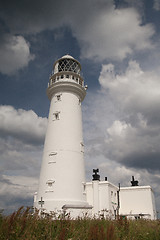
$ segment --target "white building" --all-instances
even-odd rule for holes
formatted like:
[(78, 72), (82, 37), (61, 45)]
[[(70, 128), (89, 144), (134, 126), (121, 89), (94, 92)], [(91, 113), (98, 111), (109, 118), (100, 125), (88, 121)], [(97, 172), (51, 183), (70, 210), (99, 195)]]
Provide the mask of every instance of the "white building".
[(44, 146), (44, 150), (39, 181), (39, 187), (34, 196), (34, 207), (46, 213), (55, 213), (59, 214), (69, 212), (73, 218), (80, 216), (87, 213), (91, 216), (104, 217), (113, 219), (119, 214), (134, 218), (143, 217), (151, 219), (156, 219), (156, 212), (153, 193), (151, 187), (147, 186), (139, 187), (136, 181), (132, 180), (132, 187), (119, 188), (106, 180), (101, 182), (98, 173), (98, 169), (94, 171), (92, 182), (85, 182), (84, 155), (84, 148), (82, 132), (82, 120), (81, 103), (85, 97), (87, 86), (84, 85), (84, 81), (80, 74), (81, 66), (79, 62), (69, 55), (65, 55), (54, 63), (53, 67), (53, 71), (50, 77), (47, 92), (48, 97), (51, 102), (49, 111), (48, 124)]
[[(118, 213), (118, 196), (119, 192), (118, 191), (118, 187), (107, 181), (101, 181), (95, 178), (94, 177), (92, 182), (87, 182), (86, 185), (86, 197), (89, 204), (93, 206), (92, 211), (91, 209), (92, 214), (90, 215), (97, 217), (101, 217), (115, 219)], [(97, 173), (96, 175), (94, 174), (93, 176), (97, 176)]]
[(97, 173), (99, 169), (94, 170), (93, 181), (86, 183), (86, 195), (88, 203), (93, 206), (92, 215), (99, 217), (114, 219), (119, 215), (124, 216), (131, 219), (136, 219), (140, 218), (151, 219), (153, 220), (157, 218), (156, 213), (155, 203), (154, 196), (153, 192), (150, 186), (138, 186), (138, 181), (134, 181), (134, 176), (131, 182), (133, 186), (129, 187), (118, 187), (111, 183), (107, 181), (100, 181), (100, 177)]

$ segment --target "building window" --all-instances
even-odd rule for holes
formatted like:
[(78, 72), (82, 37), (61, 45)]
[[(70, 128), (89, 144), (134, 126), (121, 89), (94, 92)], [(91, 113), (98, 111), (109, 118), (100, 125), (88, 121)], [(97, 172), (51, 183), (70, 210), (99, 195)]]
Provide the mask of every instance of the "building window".
[(61, 75), (61, 79), (65, 78), (64, 77), (64, 75)]
[(72, 76), (73, 81), (74, 80), (74, 76)]
[(60, 112), (57, 112), (53, 113), (53, 121), (61, 119), (60, 118)]
[(57, 76), (57, 82), (59, 80), (59, 76)]
[(66, 78), (69, 78), (69, 75), (66, 75)]
[(86, 185), (83, 181), (82, 186), (83, 195), (86, 195)]

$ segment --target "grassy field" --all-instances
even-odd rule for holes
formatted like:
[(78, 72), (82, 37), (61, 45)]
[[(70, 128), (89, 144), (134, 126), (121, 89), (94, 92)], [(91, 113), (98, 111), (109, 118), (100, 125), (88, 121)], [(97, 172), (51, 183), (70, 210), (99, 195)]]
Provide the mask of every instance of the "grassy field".
[(36, 214), (32, 214), (31, 208), (25, 208), (21, 207), (20, 209), (9, 216), (3, 216), (3, 214), (0, 214), (0, 240), (20, 240), (18, 239), (27, 240), (49, 240), (53, 239), (58, 240), (119, 240), (123, 239), (128, 240), (139, 240), (143, 239), (150, 240), (160, 240), (160, 220), (153, 221), (140, 219), (141, 220), (131, 221), (121, 218), (117, 220), (94, 219), (90, 219), (86, 218), (82, 219), (72, 220), (68, 217), (60, 218), (56, 220), (52, 220), (51, 217), (41, 218)]

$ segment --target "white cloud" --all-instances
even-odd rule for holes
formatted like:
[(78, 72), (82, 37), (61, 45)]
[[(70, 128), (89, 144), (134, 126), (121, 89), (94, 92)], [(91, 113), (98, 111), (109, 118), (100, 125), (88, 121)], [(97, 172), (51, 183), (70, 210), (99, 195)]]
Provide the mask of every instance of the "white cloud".
[(42, 144), (44, 139), (45, 133), (46, 132), (47, 120), (46, 118), (38, 117), (36, 113), (32, 110), (26, 111), (22, 109), (18, 109), (18, 110), (15, 109), (11, 106), (0, 106), (0, 132), (5, 136), (10, 136), (20, 140), (23, 142), (34, 144)]
[(4, 36), (3, 37), (3, 41), (1, 42), (0, 49), (0, 72), (4, 74), (10, 75), (14, 74), (19, 70), (27, 66), (30, 61), (34, 59), (34, 55), (30, 53), (30, 47), (28, 41), (27, 43), (23, 36), (16, 36), (10, 35), (6, 35)]
[(154, 0), (153, 8), (158, 11), (160, 10), (160, 0)]
[(77, 29), (78, 22), (73, 21), (73, 31), (74, 35), (80, 43), (81, 49), (81, 58), (88, 58), (94, 60), (99, 60), (101, 61), (106, 59), (119, 60), (126, 58), (128, 54), (132, 54), (134, 50), (140, 50), (149, 49), (153, 47), (152, 43), (151, 38), (154, 34), (154, 30), (153, 26), (149, 24), (145, 25), (142, 25), (142, 20), (140, 16), (137, 11), (133, 8), (128, 8), (114, 9), (114, 7), (107, 8), (107, 6), (102, 9), (99, 8), (96, 12), (89, 12), (89, 18), (85, 18), (82, 20), (83, 24), (80, 24)]
[[(12, 176), (2, 175), (1, 178), (2, 178), (1, 180), (3, 183), (2, 187), (0, 190), (0, 195), (8, 194), (9, 195), (13, 195), (19, 197), (21, 197), (25, 195), (26, 198), (31, 197), (33, 198), (33, 194), (36, 190), (36, 188), (38, 184), (38, 179), (34, 177), (28, 176)], [(3, 182), (2, 180), (3, 178)]]
[(108, 134), (114, 136), (116, 135), (117, 136), (125, 137), (127, 128), (131, 127), (130, 124), (128, 126), (125, 122), (121, 122), (118, 120), (116, 120), (111, 127), (107, 129)]
[(43, 146), (47, 123), (47, 119), (39, 117), (31, 110), (27, 111), (20, 109), (16, 110), (11, 106), (0, 106), (0, 160), (1, 171), (10, 175), (16, 175), (22, 174), (26, 176), (33, 176), (39, 174), (39, 169), (40, 165)]
[[(110, 64), (108, 65), (103, 65), (99, 80), (103, 91), (106, 90), (115, 105), (115, 107), (119, 109), (119, 117), (117, 114), (117, 120), (113, 121), (112, 125), (107, 130), (108, 136), (105, 141), (104, 147), (104, 151), (109, 157), (122, 162), (126, 165), (149, 169), (155, 169), (160, 168), (158, 158), (160, 157), (160, 153), (158, 143), (160, 140), (160, 105), (159, 107), (160, 98), (159, 91), (160, 87), (159, 76), (152, 72), (143, 72), (137, 62), (131, 61), (125, 73), (117, 76), (114, 71), (114, 66)], [(106, 150), (110, 148), (110, 153)]]
[[(139, 122), (139, 126), (133, 127), (129, 124), (125, 123), (126, 122), (115, 121), (111, 127), (107, 129), (108, 134), (108, 138), (106, 139), (105, 143), (108, 149), (112, 149), (112, 154), (111, 152), (110, 158), (115, 159), (121, 162), (127, 166), (135, 167), (140, 168), (145, 168), (149, 170), (159, 168), (158, 156), (160, 156), (159, 147), (156, 141), (160, 142), (160, 137), (159, 130), (160, 132), (160, 127), (153, 127), (147, 126), (144, 122)], [(103, 151), (108, 155), (107, 150)], [(118, 124), (118, 130), (117, 127), (117, 122)], [(155, 164), (157, 161), (157, 165)]]
[[(0, 208), (8, 209), (8, 212), (14, 210), (24, 204), (24, 205), (33, 204), (33, 195), (37, 188), (38, 180), (39, 175), (42, 156), (44, 138), (46, 130), (47, 120), (46, 118), (38, 117), (36, 113), (31, 110), (29, 111), (24, 110), (20, 109), (16, 110), (11, 106), (0, 106), (0, 174), (1, 172), (0, 179), (1, 184), (0, 197)], [(4, 199), (8, 199), (5, 202)]]
[[(128, 54), (132, 54), (134, 50), (138, 51), (141, 50), (145, 50), (153, 48), (153, 43), (151, 39), (155, 32), (153, 25), (149, 24), (144, 25), (140, 14), (136, 8), (131, 7), (116, 9), (113, 0), (105, 1), (106, 0), (96, 1), (82, 0), (81, 2), (70, 0), (68, 1), (49, 1), (47, 4), (43, 1), (35, 1), (34, 4), (24, 3), (23, 5), (16, 3), (14, 5), (7, 0), (4, 4), (4, 8), (6, 7), (12, 12), (2, 13), (3, 19), (8, 27), (15, 33), (21, 34), (26, 33), (37, 33), (47, 29), (54, 30), (65, 26), (71, 28), (73, 35), (79, 43), (81, 50), (81, 57), (100, 61), (108, 59), (121, 60), (127, 57)], [(15, 18), (12, 14), (16, 14)], [(6, 47), (9, 48), (10, 44)], [(20, 18), (23, 21), (19, 21)], [(16, 7), (15, 12), (14, 7)]]
[(35, 177), (30, 177), (32, 176), (27, 177), (21, 176), (13, 176), (1, 175), (0, 181), (1, 185), (0, 194), (0, 209), (4, 209), (5, 210), (5, 214), (8, 214), (16, 210), (23, 205), (26, 206), (32, 206), (33, 204), (33, 195), (34, 193), (37, 189), (38, 183), (38, 179)]
[(155, 122), (160, 120), (160, 113), (159, 115), (160, 110), (159, 101), (160, 101), (159, 88), (160, 88), (159, 75), (154, 72), (144, 72), (136, 61), (130, 61), (125, 73), (120, 75), (116, 75), (114, 71), (114, 66), (110, 64), (102, 66), (102, 70), (100, 74), (99, 81), (103, 90), (108, 88), (110, 96), (114, 102), (114, 103), (118, 104), (120, 109), (131, 115), (135, 114), (140, 113), (146, 118), (147, 123)]
[(159, 76), (156, 72), (149, 72), (142, 70), (136, 61), (130, 61), (128, 66), (125, 72), (117, 75), (113, 64), (103, 65), (102, 70), (100, 74), (99, 81), (101, 85), (101, 91), (89, 95), (84, 111), (84, 132), (89, 132), (85, 136), (86, 146), (87, 144), (86, 151), (87, 158), (92, 160), (94, 162), (93, 158), (97, 159), (97, 156), (102, 155), (106, 158), (106, 161), (111, 160), (127, 167), (142, 169), (146, 169), (153, 172), (160, 169), (159, 159), (160, 157), (159, 145), (160, 139), (160, 107), (158, 103), (160, 102), (160, 96), (159, 91), (160, 87)]

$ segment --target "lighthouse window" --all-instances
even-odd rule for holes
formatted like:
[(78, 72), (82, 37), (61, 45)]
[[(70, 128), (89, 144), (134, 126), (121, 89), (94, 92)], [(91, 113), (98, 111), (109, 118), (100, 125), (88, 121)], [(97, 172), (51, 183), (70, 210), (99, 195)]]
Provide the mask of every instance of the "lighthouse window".
[(82, 87), (82, 80), (80, 78), (79, 83)]
[(57, 155), (57, 152), (52, 152), (48, 155), (50, 156), (54, 156)]
[(69, 78), (69, 75), (66, 75), (66, 78)]
[(48, 165), (49, 164), (56, 163), (56, 157), (57, 159), (56, 155), (57, 157), (57, 152), (50, 152), (49, 157)]
[(64, 77), (64, 75), (61, 75), (61, 79), (65, 78)]
[(53, 192), (53, 186), (55, 182), (55, 180), (51, 180), (53, 179), (49, 180), (46, 182), (46, 183), (48, 187), (48, 190), (47, 188), (45, 192)]
[(60, 95), (56, 95), (56, 99), (57, 101), (61, 101), (61, 95), (59, 94)]
[(61, 113), (57, 112), (53, 114), (53, 122), (55, 120), (59, 120), (60, 118), (60, 114)]
[(56, 113), (55, 115), (55, 119), (58, 120), (59, 118), (59, 113)]
[(79, 74), (80, 70), (79, 64), (73, 60), (71, 59), (63, 59), (59, 61), (58, 68), (58, 72), (67, 71), (71, 71)]
[(81, 147), (81, 152), (85, 153), (84, 152), (84, 146), (83, 142), (80, 143)]
[(52, 187), (52, 183), (49, 182), (48, 185), (50, 187)]

